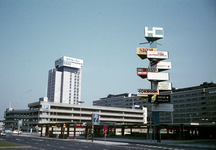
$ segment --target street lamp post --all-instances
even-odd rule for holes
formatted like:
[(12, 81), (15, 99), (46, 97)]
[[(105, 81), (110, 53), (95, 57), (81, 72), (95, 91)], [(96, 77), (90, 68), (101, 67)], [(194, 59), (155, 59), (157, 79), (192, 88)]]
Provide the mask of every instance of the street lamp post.
[(81, 103), (84, 103), (84, 101), (80, 101), (77, 103), (80, 103), (80, 126), (81, 124)]
[[(77, 103), (80, 103), (80, 127), (81, 125), (81, 103), (84, 103), (84, 101), (80, 101)], [(81, 133), (81, 128), (80, 131)], [(80, 133), (79, 132), (79, 134), (80, 134)]]

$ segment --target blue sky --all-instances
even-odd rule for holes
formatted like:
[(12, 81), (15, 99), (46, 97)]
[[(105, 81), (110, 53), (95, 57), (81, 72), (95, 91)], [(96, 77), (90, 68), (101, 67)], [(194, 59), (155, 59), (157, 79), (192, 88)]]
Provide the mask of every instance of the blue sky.
[[(148, 60), (141, 60), (136, 54), (136, 47), (140, 47), (139, 43), (146, 42), (144, 35), (144, 27), (164, 27), (164, 38), (158, 41), (162, 46), (158, 45), (158, 51), (169, 51), (169, 59), (165, 61), (172, 63), (172, 69), (166, 72), (170, 72), (170, 80), (174, 87), (181, 88), (200, 85), (203, 82), (215, 82), (216, 78), (216, 41), (216, 1), (212, 0), (133, 0), (45, 0), (0, 0), (0, 62), (1, 66), (0, 79), (0, 119), (3, 119), (3, 114), (11, 101), (11, 107), (17, 109), (27, 108), (28, 103), (35, 102), (41, 97), (46, 96), (46, 90), (48, 79), (48, 70), (54, 68), (54, 61), (62, 56), (67, 56), (85, 60), (82, 69), (82, 101), (86, 101), (84, 105), (92, 105), (92, 101), (105, 97), (109, 94), (136, 93), (138, 88), (150, 88), (150, 82), (142, 79), (136, 75), (136, 68), (140, 67), (144, 68), (148, 66)], [(148, 44), (141, 47), (149, 47)]]

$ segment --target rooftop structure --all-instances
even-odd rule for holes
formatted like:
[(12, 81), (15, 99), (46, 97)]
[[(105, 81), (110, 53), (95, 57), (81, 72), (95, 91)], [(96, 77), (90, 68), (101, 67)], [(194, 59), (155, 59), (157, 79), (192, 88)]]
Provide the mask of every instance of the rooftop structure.
[(48, 101), (51, 102), (63, 103), (72, 104), (79, 104), (79, 101), (81, 101), (81, 75), (82, 73), (80, 69), (83, 65), (83, 60), (78, 59), (64, 56), (55, 61), (55, 69), (53, 69), (49, 70), (48, 81), (48, 89), (47, 93)]

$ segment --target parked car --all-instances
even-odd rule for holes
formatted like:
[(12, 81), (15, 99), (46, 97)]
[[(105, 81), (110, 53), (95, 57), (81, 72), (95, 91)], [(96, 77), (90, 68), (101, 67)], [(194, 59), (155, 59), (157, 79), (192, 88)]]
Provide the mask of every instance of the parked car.
[(1, 131), (1, 136), (6, 136), (6, 132), (5, 131)]
[(13, 133), (14, 134), (19, 134), (17, 133), (22, 134), (22, 131), (17, 132), (19, 131), (18, 130), (14, 130)]

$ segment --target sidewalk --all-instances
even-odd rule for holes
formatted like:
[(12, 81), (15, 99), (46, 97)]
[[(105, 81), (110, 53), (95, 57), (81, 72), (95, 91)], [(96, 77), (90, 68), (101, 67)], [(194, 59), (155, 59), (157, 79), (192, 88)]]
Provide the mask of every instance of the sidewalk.
[[(199, 140), (201, 139), (189, 140), (162, 140), (161, 143), (157, 143), (157, 141), (155, 140), (136, 139), (118, 138), (106, 138), (106, 143), (104, 137), (98, 138), (99, 137), (95, 137), (93, 141), (94, 143), (107, 144), (114, 144), (118, 145), (127, 144), (139, 144), (162, 145), (178, 146), (195, 147), (203, 148), (216, 149), (216, 140), (214, 139), (205, 139)], [(48, 139), (67, 140), (65, 141), (72, 140), (76, 140), (82, 142), (92, 142), (91, 138), (88, 139), (88, 141), (83, 137), (85, 136), (78, 136), (77, 139), (71, 139), (73, 138), (67, 139), (52, 138), (46, 137), (40, 137), (40, 135), (35, 133), (31, 134), (24, 133), (19, 135), (19, 136), (23, 136), (39, 138)], [(18, 136), (17, 134), (16, 136)]]
[[(133, 139), (117, 138), (106, 138), (107, 141), (118, 142), (133, 144), (142, 144), (159, 145), (164, 145), (177, 146), (181, 146), (192, 147), (197, 148), (195, 147), (203, 148), (216, 149), (216, 140), (214, 139), (208, 139), (198, 140), (200, 139), (192, 140), (162, 140), (161, 143), (157, 143), (157, 141), (155, 140), (147, 140)], [(93, 139), (103, 141), (106, 139), (102, 138), (95, 138)]]

